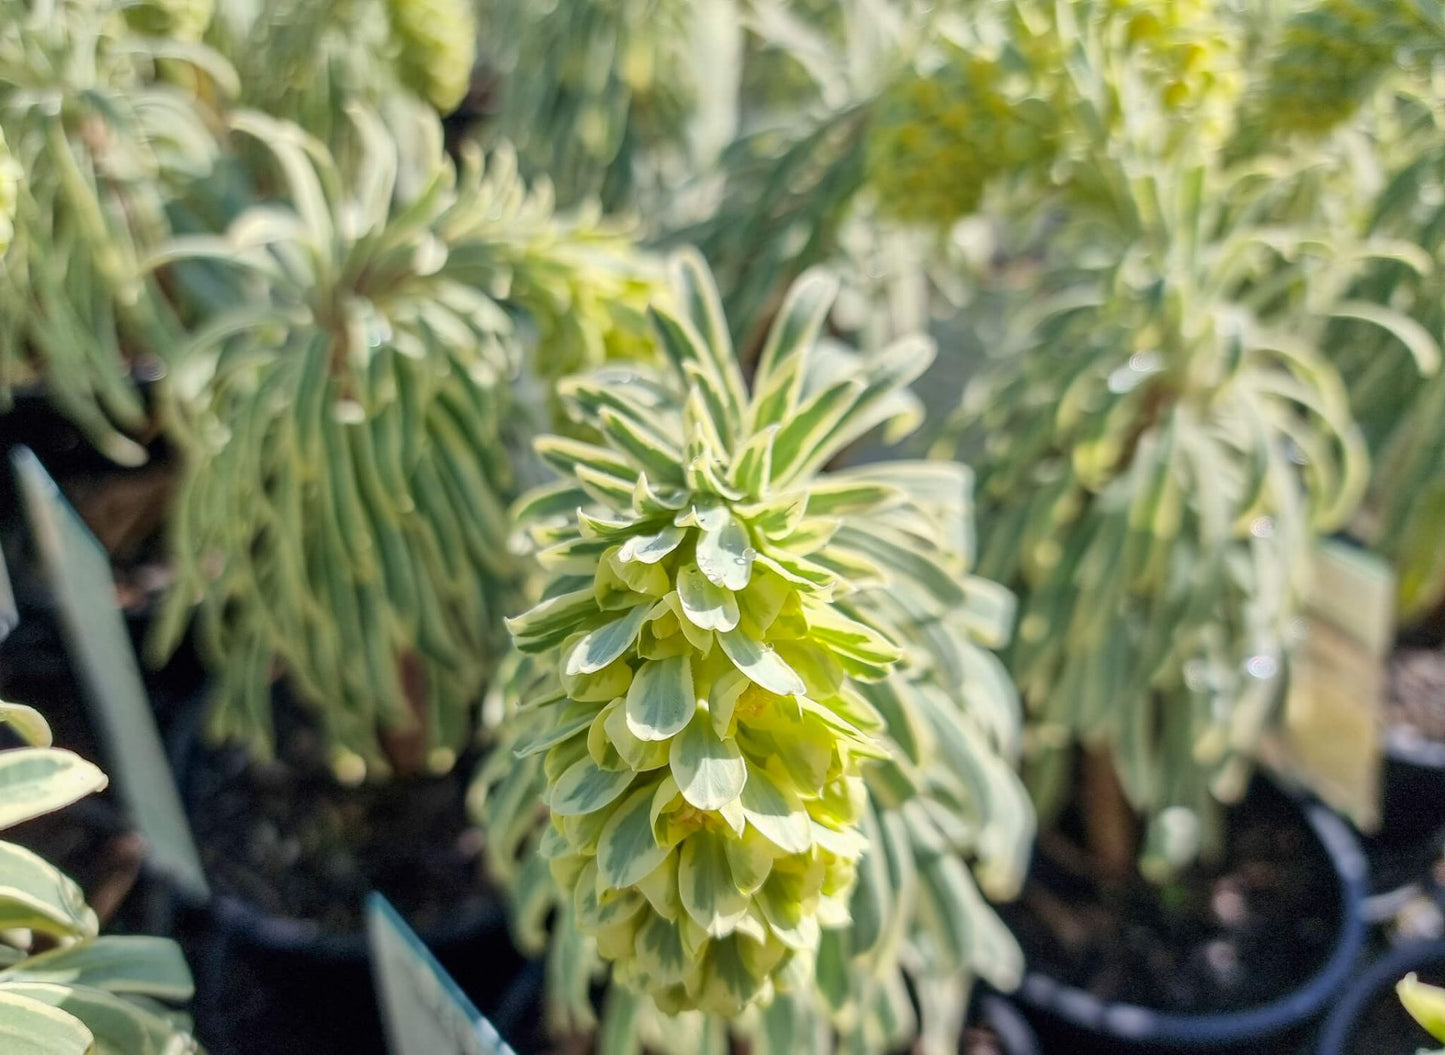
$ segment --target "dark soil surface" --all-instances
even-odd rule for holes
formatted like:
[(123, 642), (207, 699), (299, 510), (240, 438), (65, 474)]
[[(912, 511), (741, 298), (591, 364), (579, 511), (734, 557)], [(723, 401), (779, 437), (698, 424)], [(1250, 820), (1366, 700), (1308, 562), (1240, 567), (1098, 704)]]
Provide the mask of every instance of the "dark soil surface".
[[(3, 837), (35, 851), (78, 882), (104, 925), (122, 933), (137, 922), (140, 905), (124, 905), (138, 881), (145, 845), (125, 817), (112, 786), (58, 811), (6, 830)], [(42, 712), (50, 725), (55, 746), (71, 750), (105, 767), (106, 758), (87, 718), (80, 687), (72, 671), (52, 613), (25, 605), (22, 595), (21, 621), (0, 646), (0, 699), (32, 705)], [(0, 730), (0, 747), (18, 746), (19, 741), (8, 730)]]
[(1400, 647), (1391, 656), (1389, 671), (1389, 686), (1383, 717), (1387, 727), (1404, 727), (1416, 731), (1422, 738), (1437, 742), (1445, 742), (1445, 648)]
[[(1403, 1008), (1391, 987), (1387, 987), (1362, 1011), (1347, 1045), (1344, 1050), (1349, 1055), (1415, 1055), (1419, 1051), (1434, 1051), (1438, 1046)], [(1434, 985), (1445, 985), (1445, 963), (1416, 971), (1421, 980)]]
[(372, 888), (384, 893), (420, 932), (442, 927), (463, 908), (489, 899), (480, 882), (482, 840), (465, 811), (465, 793), (472, 760), (465, 758), (447, 776), (388, 781), (385, 785), (348, 787), (337, 782), (326, 765), (321, 743), (295, 705), (286, 705), (278, 692), (278, 758), (269, 762), (252, 761), (241, 749), (196, 746), (183, 791), (206, 872), (217, 892), (233, 896), (270, 915), (310, 921), (331, 932), (354, 933), (362, 929), (364, 897)]
[(1293, 804), (1261, 780), (1249, 796), (1228, 814), (1226, 844), (1221, 860), (1211, 867), (1201, 863), (1160, 889), (1137, 877), (1123, 884), (1104, 884), (1069, 837), (1068, 817), (1057, 831), (1042, 838), (1033, 871), (1021, 899), (1004, 910), (1031, 968), (1107, 1001), (1120, 1001), (1172, 1013), (1216, 1013), (1258, 1006), (1295, 989), (1314, 974), (1328, 958), (1337, 935), (1339, 904), (1337, 881), (1330, 861)]

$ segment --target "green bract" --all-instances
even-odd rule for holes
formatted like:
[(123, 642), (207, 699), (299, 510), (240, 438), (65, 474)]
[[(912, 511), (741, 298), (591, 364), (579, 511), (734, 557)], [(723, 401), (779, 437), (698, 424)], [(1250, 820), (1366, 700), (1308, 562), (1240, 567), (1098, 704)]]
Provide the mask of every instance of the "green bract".
[[(729, 1017), (836, 964), (839, 1002), (848, 1003), (851, 949), (823, 936), (848, 924), (860, 863), (875, 825), (867, 774), (896, 774), (890, 792), (907, 799), (921, 777), (911, 759), (928, 717), (902, 702), (935, 626), (960, 682), (967, 656), (983, 655), (951, 619), (1008, 620), (1008, 599), (965, 575), (965, 480), (955, 468), (901, 464), (826, 476), (820, 470), (850, 443), (885, 421), (917, 423), (901, 391), (933, 358), (926, 342), (907, 340), (865, 359), (834, 352), (816, 340), (836, 287), (821, 275), (807, 275), (791, 291), (761, 353), (750, 395), (735, 360), (712, 280), (695, 254), (674, 260), (674, 294), (681, 311), (652, 310), (657, 342), (671, 370), (620, 367), (563, 384), (564, 399), (600, 442), (545, 439), (538, 450), (565, 478), (520, 503), (549, 578), (542, 603), (509, 624), (518, 649), (544, 655), (520, 705), (515, 750), (524, 759), (540, 758), (551, 822), (540, 843), (572, 918), (625, 985), (644, 991), (667, 1013), (693, 1007)], [(1008, 740), (1007, 699), (995, 715), (941, 723), (978, 732), (951, 743), (970, 757)], [(999, 885), (1017, 882), (1019, 822), (999, 833)], [(514, 817), (526, 769), (501, 797)], [(988, 804), (957, 784), (958, 800), (988, 816)], [(1010, 788), (1006, 767), (983, 770)], [(510, 823), (513, 841), (528, 828)]]
[[(187, 461), (171, 530), (178, 580), (159, 631), (159, 650), (168, 651), (198, 601), (201, 648), (216, 671), (214, 728), (265, 753), (271, 745), (270, 685), (279, 673), (316, 712), (335, 747), (380, 763), (379, 730), (423, 730), (441, 766), (467, 741), (470, 717), (502, 633), (501, 615), (518, 604), (518, 561), (509, 551), (505, 507), (521, 488), (512, 456), (524, 450), (537, 407), (519, 377), (528, 329), (581, 331), (580, 347), (538, 350), (536, 359), (600, 360), (641, 314), (625, 302), (649, 288), (648, 267), (623, 233), (591, 220), (554, 217), (546, 191), (529, 192), (504, 153), (485, 171), (474, 151), (460, 172), (442, 155), (438, 118), (426, 108), (398, 103), (389, 123), (414, 137), (398, 143), (375, 113), (353, 110), (359, 155), (335, 154), (295, 125), (245, 111), (232, 116), (232, 129), (271, 151), (288, 199), (252, 201), (236, 211), (226, 235), (175, 239), (152, 262), (167, 265), (200, 320), (171, 386)], [(233, 172), (242, 189), (268, 176)], [(216, 195), (236, 194), (234, 186), (218, 180)]]
[[(175, 942), (152, 937), (99, 937), (97, 917), (75, 882), (38, 856), (16, 844), (0, 841), (0, 920), (5, 936), (0, 942), (0, 1050), (38, 1055), (125, 1055), (142, 1052), (173, 1055), (197, 1051), (184, 1015), (165, 1006), (189, 1000), (193, 989), (188, 969)], [(30, 707), (0, 702), (0, 721), (33, 745), (0, 751), (0, 830), (64, 807), (106, 786), (106, 777), (98, 768), (71, 752), (50, 746), (50, 731), (44, 719)]]

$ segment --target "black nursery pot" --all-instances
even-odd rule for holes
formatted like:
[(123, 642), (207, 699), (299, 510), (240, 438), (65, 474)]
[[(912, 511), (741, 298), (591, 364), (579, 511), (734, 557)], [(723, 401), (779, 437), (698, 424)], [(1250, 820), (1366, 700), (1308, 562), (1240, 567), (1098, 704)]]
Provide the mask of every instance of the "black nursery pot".
[(1315, 801), (1288, 794), (1257, 777), (1255, 795), (1262, 789), (1289, 802), (1330, 867), (1338, 897), (1334, 931), (1325, 959), (1291, 991), (1259, 1005), (1220, 1013), (1170, 1013), (1121, 1001), (1107, 1002), (1087, 991), (1035, 970), (1029, 970), (1014, 998), (1029, 1016), (1048, 1050), (1080, 1055), (1154, 1052), (1163, 1053), (1206, 1052), (1216, 1055), (1276, 1053), (1293, 1055), (1301, 1038), (1344, 986), (1361, 953), (1368, 928), (1363, 909), (1367, 891), (1365, 860), (1353, 830), (1332, 811)]
[(1356, 978), (1338, 1000), (1322, 1026), (1315, 1051), (1320, 1055), (1413, 1055), (1421, 1049), (1434, 1047), (1426, 1033), (1413, 1023), (1399, 1002), (1394, 990), (1396, 982), (1413, 971), (1425, 982), (1436, 985), (1445, 984), (1445, 941), (1423, 941), (1404, 944), (1384, 955)]
[(992, 1033), (1004, 1055), (1041, 1055), (1042, 1049), (1034, 1029), (1019, 1009), (1006, 998), (994, 992), (976, 988), (970, 1020)]
[[(199, 1040), (217, 1055), (271, 1055), (290, 1051), (312, 1055), (385, 1055), (386, 1050), (365, 932), (329, 932), (315, 922), (271, 914), (240, 897), (216, 892), (202, 905), (173, 890), (178, 931), (195, 975), (197, 990), (193, 1008)], [(511, 1027), (516, 1008), (530, 1003), (524, 990), (540, 983), (540, 974), (530, 972), (509, 938), (504, 907), (498, 898), (486, 897), (462, 905), (441, 925), (419, 929), (419, 937), (483, 1013), (494, 1019), (500, 1011)], [(199, 696), (177, 723), (171, 741), (171, 759), (188, 813), (195, 817), (199, 770), (207, 750), (199, 735), (204, 713)]]
[(1366, 917), (1375, 921), (1391, 916), (1416, 890), (1432, 866), (1440, 860), (1445, 843), (1445, 744), (1429, 741), (1399, 729), (1387, 729), (1383, 738), (1380, 823), (1376, 831), (1363, 836), (1361, 842), (1367, 859), (1369, 895), (1366, 905)]

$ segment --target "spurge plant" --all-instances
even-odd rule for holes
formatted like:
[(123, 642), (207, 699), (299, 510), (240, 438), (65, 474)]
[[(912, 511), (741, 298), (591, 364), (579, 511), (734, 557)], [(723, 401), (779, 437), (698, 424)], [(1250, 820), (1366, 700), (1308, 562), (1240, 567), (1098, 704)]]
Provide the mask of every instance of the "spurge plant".
[[(709, 274), (695, 256), (683, 255), (673, 266), (679, 314), (653, 308), (652, 319), (668, 369), (659, 375), (628, 366), (563, 386), (572, 411), (599, 442), (545, 438), (538, 450), (564, 477), (520, 503), (549, 578), (540, 604), (509, 624), (519, 649), (543, 655), (556, 673), (518, 707), (529, 732), (515, 744), (523, 759), (543, 755), (550, 823), (539, 845), (576, 920), (621, 982), (648, 993), (664, 1012), (696, 1007), (729, 1017), (810, 976), (824, 930), (845, 927), (865, 838), (870, 762), (908, 755), (899, 745), (908, 716), (890, 721), (867, 691), (913, 663), (900, 645), (918, 633), (909, 599), (959, 589), (959, 573), (935, 560), (926, 542), (910, 554), (886, 527), (874, 538), (866, 519), (906, 505), (909, 472), (825, 475), (820, 470), (857, 438), (910, 406), (898, 392), (932, 360), (927, 343), (906, 340), (866, 359), (837, 358), (816, 340), (835, 288), (819, 275), (806, 276), (791, 292), (763, 348), (748, 394)], [(902, 581), (896, 606), (863, 604), (868, 586)]]

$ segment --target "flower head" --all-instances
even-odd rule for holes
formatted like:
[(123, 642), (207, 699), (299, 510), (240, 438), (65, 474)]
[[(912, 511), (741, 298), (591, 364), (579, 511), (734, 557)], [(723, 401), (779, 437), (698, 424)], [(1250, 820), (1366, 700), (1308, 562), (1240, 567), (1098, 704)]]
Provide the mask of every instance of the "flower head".
[(443, 113), (453, 111), (466, 96), (476, 52), (477, 26), (471, 5), (463, 0), (387, 0), (387, 11), (394, 37), (400, 49), (397, 70), (403, 82)]
[(885, 619), (848, 604), (858, 586), (885, 578), (854, 518), (905, 502), (905, 492), (877, 478), (819, 475), (828, 461), (867, 431), (911, 408), (900, 392), (932, 359), (927, 343), (904, 341), (871, 358), (833, 355), (816, 340), (836, 287), (824, 276), (806, 275), (791, 291), (761, 355), (750, 394), (737, 365), (712, 281), (696, 255), (683, 255), (673, 267), (679, 313), (651, 311), (666, 372), (617, 367), (563, 386), (571, 410), (600, 442), (546, 438), (538, 450), (565, 478), (522, 501), (550, 580), (541, 604), (509, 624), (519, 649), (552, 655), (554, 676), (521, 707), (538, 715), (517, 753), (544, 756), (551, 824), (541, 846), (578, 919), (621, 980), (649, 993), (663, 1009), (701, 1008), (728, 1016), (767, 996), (790, 964), (806, 978), (823, 928), (846, 924), (856, 865), (866, 845), (858, 822), (866, 800), (863, 764), (890, 754), (883, 719), (858, 686), (888, 678), (904, 656)]

